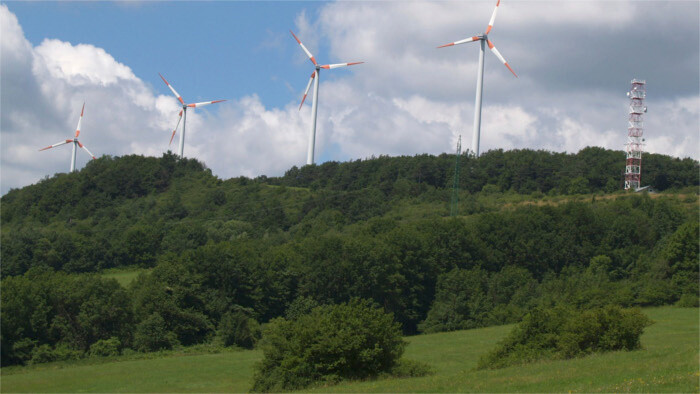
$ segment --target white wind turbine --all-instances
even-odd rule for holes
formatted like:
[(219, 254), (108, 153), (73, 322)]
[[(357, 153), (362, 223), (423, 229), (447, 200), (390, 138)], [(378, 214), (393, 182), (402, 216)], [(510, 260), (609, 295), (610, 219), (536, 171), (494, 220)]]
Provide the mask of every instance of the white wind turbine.
[(75, 171), (76, 155), (76, 151), (77, 147), (84, 149), (93, 159), (97, 159), (95, 157), (78, 139), (80, 132), (84, 112), (85, 102), (82, 108), (81, 113), (77, 127), (74, 135), (74, 139), (68, 139), (46, 147), (39, 150), (39, 151), (43, 151), (58, 146), (69, 143), (73, 143), (72, 154), (71, 158), (70, 171), (71, 172)]
[(183, 117), (184, 112), (183, 128), (179, 140), (179, 145), (178, 154), (182, 159), (183, 157), (185, 133), (186, 119), (187, 108), (192, 108), (201, 107), (207, 105), (227, 101), (225, 100), (218, 100), (205, 102), (186, 104), (183, 99), (161, 74), (159, 72), (159, 75), (165, 83), (170, 89), (180, 102), (182, 106), (182, 110), (180, 111), (178, 121), (174, 130), (171, 135), (170, 144), (171, 144), (180, 122)]
[(315, 147), (316, 125), (318, 101), (318, 95), (320, 75), (320, 69), (331, 69), (354, 65), (361, 64), (365, 62), (358, 62), (322, 65), (318, 65), (314, 57), (290, 29), (290, 32), (314, 65), (315, 69), (312, 73), (301, 102), (299, 109), (300, 110), (304, 102), (313, 81), (314, 83), (314, 88), (312, 104), (312, 126), (310, 131), (308, 148), (307, 153), (307, 164), (314, 164), (314, 151)]
[(513, 74), (517, 79), (517, 76), (504, 58), (488, 38), (488, 34), (492, 30), (500, 2), (500, 0), (498, 0), (485, 33), (437, 47), (441, 48), (476, 41), (480, 41), (480, 52), (477, 79), (475, 107), (474, 124), (473, 129), (472, 150), (477, 158), (479, 155), (481, 114), (482, 98), (483, 78), (485, 43), (488, 44), (489, 48), (494, 54)]

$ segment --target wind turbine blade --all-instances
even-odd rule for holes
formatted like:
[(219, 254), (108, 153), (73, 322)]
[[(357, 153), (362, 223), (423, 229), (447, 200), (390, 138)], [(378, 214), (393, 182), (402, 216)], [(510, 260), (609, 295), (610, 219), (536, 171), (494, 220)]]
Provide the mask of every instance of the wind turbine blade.
[(436, 48), (440, 48), (457, 45), (470, 42), (476, 41), (480, 39), (480, 38), (476, 36), (474, 36), (458, 41), (443, 45), (442, 45)]
[(312, 72), (310, 79), (308, 83), (304, 94), (300, 105), (299, 110), (301, 109), (306, 98), (312, 83), (314, 78), (315, 78), (316, 72), (315, 70), (314, 72)]
[(79, 147), (85, 150), (92, 158), (92, 159), (96, 159), (96, 158), (79, 140), (78, 143)]
[(165, 78), (159, 73), (159, 75), (167, 86), (168, 86), (173, 93), (181, 103), (182, 104), (184, 105), (185, 103), (183, 99), (182, 98), (173, 87), (173, 86), (169, 84)]
[(81, 113), (78, 124), (76, 129), (75, 136), (74, 138), (78, 138), (78, 137), (80, 133), (82, 120), (84, 112), (85, 103), (84, 103), (82, 108)]
[(71, 139), (67, 139), (69, 140), (62, 141), (52, 145), (46, 147), (39, 150), (40, 151), (46, 150), (52, 148), (65, 144), (73, 142), (73, 140)]
[(493, 12), (487, 28), (485, 34), (490, 34), (488, 33), (492, 30), (500, 3), (500, 0), (498, 0)]
[(349, 63), (331, 64), (319, 66), (322, 68), (327, 69), (331, 69), (349, 66), (365, 63), (363, 62), (351, 62), (353, 63)]
[(171, 138), (169, 144), (170, 146), (172, 143), (172, 141), (174, 137), (179, 126), (179, 124), (182, 118), (183, 112), (183, 110), (181, 110), (179, 114), (179, 118), (175, 128), (174, 127), (174, 131), (172, 133)]
[(211, 104), (227, 101), (225, 100), (217, 100), (213, 101), (203, 102), (197, 103), (187, 104), (187, 107), (196, 108), (194, 107), (199, 107)]
[(310, 52), (303, 44), (295, 34), (290, 30), (290, 32), (293, 36), (294, 38), (304, 51), (310, 59), (314, 65), (317, 65), (317, 63), (314, 57)]
[(489, 48), (499, 59), (511, 72), (517, 79), (517, 75), (509, 65), (505, 59), (495, 47), (490, 40), (487, 40), (487, 41)]

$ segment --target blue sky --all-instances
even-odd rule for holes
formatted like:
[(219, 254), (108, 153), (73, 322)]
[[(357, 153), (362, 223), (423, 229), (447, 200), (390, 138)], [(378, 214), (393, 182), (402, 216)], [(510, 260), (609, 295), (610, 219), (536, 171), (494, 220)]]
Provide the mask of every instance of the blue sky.
[[(467, 147), (471, 141), (478, 48), (474, 43), (439, 49), (435, 47), (484, 32), (496, 0), (477, 1), (169, 2), (0, 2), (0, 194), (68, 169), (71, 148), (64, 146), (40, 152), (40, 148), (71, 137), (83, 103), (87, 102), (80, 140), (97, 156), (136, 154), (156, 156), (177, 147), (168, 145), (180, 106), (158, 76), (160, 71), (189, 102), (224, 99), (229, 101), (188, 112), (185, 155), (201, 160), (219, 177), (279, 175), (291, 167), (304, 165), (311, 118), (311, 100), (297, 107), (313, 67), (289, 33), (292, 28), (321, 63), (367, 62), (358, 66), (322, 72), (316, 148), (317, 161), (361, 159), (373, 156), (453, 152), (459, 134)], [(636, 1), (632, 0), (530, 1), (503, 0), (490, 38), (518, 75), (517, 79), (487, 50), (485, 67), (481, 149), (540, 149), (575, 152), (589, 145), (622, 150), (627, 140), (627, 92), (632, 78), (647, 79), (646, 150), (681, 157), (700, 158), (700, 1)], [(90, 157), (79, 152), (77, 168), (84, 167)]]
[[(295, 27), (294, 21), (299, 13), (316, 14), (321, 2), (140, 2), (136, 3), (92, 2), (10, 2), (6, 5), (21, 21), (27, 39), (36, 46), (46, 38), (54, 38), (73, 43), (88, 43), (107, 50), (116, 60), (129, 66), (137, 76), (164, 93), (170, 93), (157, 75), (160, 71), (187, 101), (239, 97), (254, 92), (269, 106), (282, 106), (298, 96), (298, 91), (306, 86), (309, 63), (289, 62), (299, 51), (288, 31)], [(317, 56), (323, 59), (327, 49), (322, 41)], [(292, 84), (293, 92), (285, 82)]]

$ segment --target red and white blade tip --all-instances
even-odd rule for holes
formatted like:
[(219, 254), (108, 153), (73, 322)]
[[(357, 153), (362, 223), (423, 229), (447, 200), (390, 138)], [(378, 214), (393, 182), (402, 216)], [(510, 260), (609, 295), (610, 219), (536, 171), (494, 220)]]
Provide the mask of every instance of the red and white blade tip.
[(295, 34), (290, 29), (290, 32), (293, 36), (294, 38), (301, 47), (303, 50), (307, 55), (314, 65), (317, 65), (317, 63), (314, 57), (310, 52), (303, 44)]
[(225, 100), (214, 100), (216, 101), (203, 102), (197, 103), (187, 104), (187, 107), (196, 108), (194, 107), (199, 107), (212, 104), (227, 101)]
[(97, 158), (83, 145), (83, 144), (78, 141), (78, 145), (83, 149), (91, 156), (93, 160)]
[(64, 144), (73, 142), (75, 140), (69, 139), (62, 141), (46, 147), (44, 148), (39, 149), (39, 151), (43, 151), (54, 147), (59, 146)]
[(473, 36), (468, 38), (454, 42), (437, 47), (438, 48), (442, 48), (457, 45), (470, 42), (479, 40), (480, 38), (477, 36)]
[(362, 64), (365, 62), (352, 62), (350, 63), (331, 64), (325, 65), (320, 66), (320, 68), (327, 69), (331, 69), (349, 66), (360, 64)]
[(517, 79), (517, 75), (509, 65), (505, 59), (495, 47), (491, 41), (487, 39), (487, 43), (489, 47), (489, 48), (499, 59), (511, 72)]
[(181, 96), (182, 95), (179, 95), (173, 87), (173, 86), (169, 84), (167, 80), (159, 73), (159, 75), (164, 82), (170, 89), (180, 102), (184, 105), (185, 103)]
[(493, 12), (487, 28), (485, 34), (489, 34), (489, 33), (493, 27), (497, 13), (498, 7), (500, 4), (500, 0), (498, 0)]
[(311, 75), (308, 83), (306, 88), (300, 105), (299, 110), (301, 109), (306, 98), (312, 82), (315, 77), (316, 73), (316, 71), (313, 71)]
[(180, 109), (178, 121), (174, 130), (172, 133), (169, 145), (171, 145), (175, 134), (179, 126), (180, 121), (181, 121), (184, 109), (182, 109), (181, 111)]
[(74, 133), (74, 138), (78, 138), (80, 133), (81, 125), (84, 112), (85, 104), (85, 102), (82, 107), (81, 112), (79, 119), (78, 126), (77, 124), (75, 135)]

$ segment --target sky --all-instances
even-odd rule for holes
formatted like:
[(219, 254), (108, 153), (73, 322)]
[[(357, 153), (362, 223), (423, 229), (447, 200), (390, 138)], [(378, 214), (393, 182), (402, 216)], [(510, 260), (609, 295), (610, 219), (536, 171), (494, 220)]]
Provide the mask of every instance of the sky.
[[(315, 162), (356, 160), (374, 156), (453, 153), (460, 134), (466, 149), (471, 142), (479, 46), (477, 42), (439, 49), (435, 47), (484, 32), (497, 1), (489, 1), (183, 2), (0, 2), (0, 195), (69, 169), (71, 149), (69, 144), (40, 152), (41, 148), (72, 137), (85, 102), (80, 139), (97, 157), (133, 154), (156, 156), (177, 148), (178, 134), (170, 147), (168, 143), (181, 107), (157, 74), (161, 73), (189, 103), (223, 99), (228, 101), (188, 112), (184, 156), (201, 160), (220, 178), (282, 175), (289, 167), (305, 165), (311, 118), (311, 93), (299, 111), (299, 105), (313, 66), (288, 31), (292, 29), (321, 64), (365, 61), (360, 65), (321, 72)], [(588, 145), (623, 151), (627, 136), (630, 79), (646, 79), (645, 151), (700, 159), (700, 1), (502, 1), (489, 38), (519, 76), (515, 77), (486, 49), (480, 149), (542, 149), (560, 152), (576, 152)], [(83, 168), (91, 157), (79, 150), (76, 168)]]

